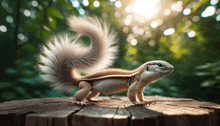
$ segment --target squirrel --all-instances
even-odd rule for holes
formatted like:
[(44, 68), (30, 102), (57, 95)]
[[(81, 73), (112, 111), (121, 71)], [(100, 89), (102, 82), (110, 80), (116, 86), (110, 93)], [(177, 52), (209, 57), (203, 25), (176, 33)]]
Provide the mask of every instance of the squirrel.
[[(67, 35), (59, 36), (55, 36), (47, 42), (47, 44), (42, 46), (41, 54), (39, 57), (39, 70), (45, 74), (41, 75), (42, 79), (53, 83), (52, 86), (56, 89), (60, 89), (69, 91), (74, 89), (75, 87), (79, 87), (79, 89), (75, 94), (73, 103), (77, 105), (84, 106), (88, 105), (92, 102), (102, 101), (107, 99), (99, 100), (93, 98), (97, 97), (101, 93), (105, 94), (109, 94), (121, 91), (128, 90), (127, 95), (129, 99), (133, 104), (138, 105), (144, 105), (153, 103), (157, 103), (153, 100), (149, 101), (144, 100), (143, 95), (144, 87), (166, 75), (171, 73), (174, 69), (174, 67), (166, 61), (158, 60), (146, 62), (136, 69), (132, 70), (127, 70), (116, 68), (107, 68), (112, 65), (117, 56), (118, 50), (117, 42), (116, 33), (112, 32), (109, 32), (109, 26), (103, 21), (98, 18), (93, 16), (81, 17), (73, 16), (67, 19), (68, 25), (77, 33), (75, 36), (71, 37)], [(91, 43), (89, 47), (87, 47), (82, 44), (78, 42), (80, 37), (87, 36), (91, 39)], [(87, 75), (81, 76), (81, 72), (87, 73)], [(87, 102), (83, 102), (84, 98)]]

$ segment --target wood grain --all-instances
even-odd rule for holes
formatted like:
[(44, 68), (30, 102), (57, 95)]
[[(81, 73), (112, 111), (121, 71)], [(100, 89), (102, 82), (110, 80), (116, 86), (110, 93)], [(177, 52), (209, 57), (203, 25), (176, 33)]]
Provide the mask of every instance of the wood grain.
[(159, 126), (157, 125), (166, 126), (216, 126), (220, 125), (220, 105), (215, 103), (205, 102), (187, 98), (176, 98), (156, 96), (146, 96), (145, 99), (148, 100), (157, 100), (155, 105), (136, 106), (129, 102), (127, 97), (112, 96), (114, 97), (98, 97), (98, 99), (103, 99), (101, 98), (109, 99), (109, 101), (104, 102), (95, 102), (88, 106), (77, 106), (72, 104), (68, 106), (68, 103), (72, 101), (72, 97), (46, 98), (40, 99), (18, 100), (0, 103), (0, 126), (86, 126), (95, 126), (129, 126), (146, 125)]

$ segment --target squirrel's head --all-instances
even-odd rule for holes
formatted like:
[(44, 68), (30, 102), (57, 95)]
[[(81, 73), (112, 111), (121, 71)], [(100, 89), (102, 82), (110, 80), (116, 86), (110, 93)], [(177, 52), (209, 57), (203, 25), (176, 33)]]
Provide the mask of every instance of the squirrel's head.
[(145, 63), (140, 72), (139, 76), (141, 81), (145, 81), (147, 83), (151, 83), (149, 82), (155, 81), (166, 75), (171, 73), (174, 69), (174, 66), (173, 66), (167, 62), (165, 61), (159, 60), (155, 60), (157, 61), (150, 61)]

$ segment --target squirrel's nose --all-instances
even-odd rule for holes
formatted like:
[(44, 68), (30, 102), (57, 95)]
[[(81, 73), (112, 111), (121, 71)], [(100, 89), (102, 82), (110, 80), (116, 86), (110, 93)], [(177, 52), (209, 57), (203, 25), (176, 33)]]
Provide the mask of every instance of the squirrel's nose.
[(171, 68), (172, 72), (174, 69), (173, 65)]

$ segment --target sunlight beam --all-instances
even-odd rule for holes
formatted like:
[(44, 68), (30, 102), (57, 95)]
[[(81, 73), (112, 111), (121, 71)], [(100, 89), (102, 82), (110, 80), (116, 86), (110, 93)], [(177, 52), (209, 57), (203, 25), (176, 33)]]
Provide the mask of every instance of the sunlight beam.
[(133, 12), (134, 12), (143, 16), (150, 19), (150, 17), (151, 19), (153, 15), (158, 12), (158, 7), (157, 9), (156, 5), (158, 2), (158, 0), (136, 0), (136, 1), (132, 7)]

